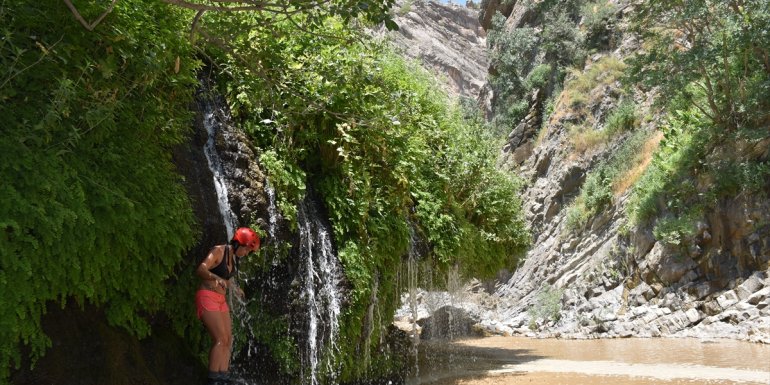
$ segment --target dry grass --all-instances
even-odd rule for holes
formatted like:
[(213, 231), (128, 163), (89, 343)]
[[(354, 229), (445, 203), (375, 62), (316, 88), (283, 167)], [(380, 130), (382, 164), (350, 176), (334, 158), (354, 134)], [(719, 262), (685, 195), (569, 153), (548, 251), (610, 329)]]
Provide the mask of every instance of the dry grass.
[(618, 197), (624, 193), (629, 187), (635, 184), (650, 164), (653, 155), (657, 149), (661, 140), (663, 139), (663, 134), (661, 131), (657, 131), (646, 141), (633, 161), (636, 165), (623, 174), (623, 176), (615, 181), (613, 185), (613, 192), (616, 197)]
[(588, 127), (580, 126), (574, 125), (576, 126), (569, 127), (570, 140), (573, 145), (574, 151), (581, 154), (586, 152), (590, 149), (595, 149), (608, 141), (608, 136), (606, 130), (595, 130), (591, 128), (591, 123), (587, 122)]
[[(559, 97), (558, 101), (546, 127), (558, 124), (566, 117), (572, 115), (571, 121), (575, 119), (583, 122), (568, 127), (571, 142), (577, 155), (598, 147), (608, 141), (609, 136), (606, 132), (594, 130), (595, 120), (588, 108), (592, 104), (597, 102), (599, 98), (603, 98), (604, 92), (597, 91), (616, 82), (626, 68), (626, 64), (616, 58), (606, 55), (594, 63), (584, 72), (573, 70), (571, 79), (566, 82), (564, 90)], [(536, 145), (540, 144), (546, 136), (546, 129), (542, 129), (536, 141)]]

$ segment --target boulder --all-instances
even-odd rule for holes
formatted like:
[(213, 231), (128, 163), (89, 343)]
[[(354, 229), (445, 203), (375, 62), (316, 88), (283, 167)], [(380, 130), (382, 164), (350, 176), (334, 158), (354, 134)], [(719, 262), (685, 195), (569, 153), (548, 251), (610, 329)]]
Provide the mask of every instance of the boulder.
[(480, 321), (474, 318), (464, 309), (447, 305), (440, 308), (433, 313), (431, 317), (425, 319), (418, 322), (422, 328), (421, 338), (426, 340), (433, 339), (453, 339), (475, 335), (478, 335), (477, 330), (472, 326)]
[(736, 295), (740, 300), (744, 300), (750, 297), (754, 293), (763, 287), (763, 277), (759, 273), (751, 276), (745, 281), (735, 289)]
[(717, 297), (716, 301), (722, 309), (726, 309), (735, 304), (740, 300), (733, 290), (730, 290), (725, 292), (721, 295)]

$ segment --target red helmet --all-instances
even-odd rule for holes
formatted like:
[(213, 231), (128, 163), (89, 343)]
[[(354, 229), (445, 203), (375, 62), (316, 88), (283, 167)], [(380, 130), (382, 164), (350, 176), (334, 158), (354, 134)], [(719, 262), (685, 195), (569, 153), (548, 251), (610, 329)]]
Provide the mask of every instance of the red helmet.
[(248, 227), (241, 227), (236, 230), (234, 235), (233, 240), (237, 241), (241, 245), (247, 246), (253, 250), (257, 250), (260, 245), (260, 239), (257, 233), (252, 229)]

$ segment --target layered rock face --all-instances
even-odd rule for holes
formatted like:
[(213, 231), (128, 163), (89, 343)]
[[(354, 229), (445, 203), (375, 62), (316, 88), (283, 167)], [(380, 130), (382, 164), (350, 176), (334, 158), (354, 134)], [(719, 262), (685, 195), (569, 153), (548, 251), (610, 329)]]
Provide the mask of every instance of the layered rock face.
[(416, 60), (445, 80), (446, 89), (451, 95), (468, 97), (473, 99), (477, 98), (486, 80), (488, 66), (486, 52), (486, 34), (478, 20), (478, 10), (453, 4), (443, 4), (433, 1), (412, 0), (414, 1), (402, 1), (394, 8), (397, 15), (395, 20), (399, 27), (399, 31), (387, 34), (397, 48), (401, 50), (405, 56)]
[[(438, 294), (423, 293), (418, 300), (419, 318), (429, 317), (431, 312), (447, 304), (464, 309), (475, 322), (473, 331), (494, 334), (518, 334), (582, 338), (646, 336), (691, 336), (703, 338), (731, 338), (770, 343), (770, 204), (767, 199), (770, 183), (766, 184), (764, 192), (722, 198), (697, 221), (695, 232), (674, 245), (652, 235), (654, 222), (631, 227), (626, 212), (630, 195), (630, 186), (615, 192), (611, 203), (577, 229), (568, 225), (568, 209), (585, 185), (587, 177), (620, 150), (633, 134), (621, 133), (599, 146), (577, 149), (571, 127), (582, 124), (595, 133), (602, 130), (610, 112), (626, 100), (634, 101), (640, 116), (649, 116), (635, 131), (645, 134), (645, 146), (652, 155), (662, 137), (660, 127), (665, 123), (651, 104), (659, 95), (638, 92), (625, 95), (618, 81), (599, 83), (587, 94), (583, 112), (576, 112), (563, 102), (565, 95), (554, 95), (555, 109), (547, 115), (543, 101), (551, 96), (539, 90), (531, 96), (529, 114), (513, 127), (501, 152), (501, 164), (524, 178), (523, 207), (533, 235), (533, 247), (511, 278), (502, 280), (489, 296), (480, 293), (477, 286), (470, 295), (474, 300), (457, 299), (442, 301), (439, 306), (431, 306)], [(508, 2), (489, 0), (481, 2), (480, 23), (489, 29), (493, 13), (499, 12), (506, 16), (505, 30), (528, 26), (539, 30), (538, 19), (523, 1)], [(606, 60), (622, 61), (641, 47), (635, 36), (625, 35), (610, 48), (589, 57), (581, 73)], [(750, 150), (754, 159), (770, 159), (770, 143), (763, 141)], [(676, 216), (664, 208), (658, 218)], [(412, 317), (404, 307), (400, 314), (402, 320)], [(722, 151), (749, 151), (743, 148)]]
[[(610, 205), (589, 219), (580, 229), (568, 227), (567, 209), (580, 192), (589, 174), (620, 150), (631, 134), (622, 134), (603, 145), (585, 150), (576, 149), (570, 127), (588, 122), (594, 132), (601, 132), (608, 113), (624, 99), (632, 98), (642, 114), (653, 117), (636, 129), (647, 133), (647, 143), (653, 152), (661, 137), (659, 128), (663, 123), (649, 105), (658, 95), (638, 93), (621, 97), (620, 82), (597, 85), (586, 97), (587, 116), (582, 116), (563, 104), (557, 104), (548, 121), (541, 125), (542, 109), (533, 96), (530, 113), (513, 129), (501, 154), (505, 164), (525, 179), (524, 207), (533, 235), (533, 248), (511, 278), (497, 289), (495, 294), (500, 300), (497, 305), (482, 312), (488, 331), (494, 333), (515, 333), (573, 337), (692, 336), (707, 338), (725, 337), (770, 343), (770, 272), (768, 262), (770, 258), (770, 207), (765, 194), (744, 195), (723, 199), (698, 221), (696, 234), (675, 245), (653, 236), (653, 223), (629, 228), (626, 209), (631, 189), (617, 192)], [(584, 70), (607, 58), (622, 60), (639, 48), (634, 36), (625, 36), (616, 48), (590, 57)], [(505, 28), (515, 28), (523, 22), (531, 23), (525, 6), (515, 1)], [(550, 317), (539, 317), (538, 311), (549, 296), (557, 298)], [(769, 145), (756, 149), (757, 157), (767, 159)], [(482, 4), (487, 14), (496, 6), (491, 1)], [(663, 209), (658, 218), (676, 215)]]

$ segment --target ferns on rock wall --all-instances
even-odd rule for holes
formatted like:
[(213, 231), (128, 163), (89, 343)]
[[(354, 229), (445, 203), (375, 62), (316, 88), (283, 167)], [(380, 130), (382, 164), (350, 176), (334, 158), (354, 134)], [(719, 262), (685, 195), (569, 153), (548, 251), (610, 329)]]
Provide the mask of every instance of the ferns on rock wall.
[[(91, 303), (105, 307), (109, 321), (143, 337), (150, 329), (142, 314), (162, 310), (179, 322), (180, 293), (166, 287), (182, 252), (194, 242), (193, 218), (188, 200), (170, 161), (169, 147), (182, 139), (191, 119), (188, 109), (196, 82), (194, 75), (197, 66), (188, 37), (190, 13), (154, 1), (120, 0), (92, 32), (82, 26), (62, 1), (54, 0), (20, 3), (0, 0), (0, 94), (3, 138), (0, 142), (0, 221), (3, 230), (0, 240), (0, 307), (13, 310), (0, 315), (0, 379), (23, 360), (21, 346), (27, 346), (33, 359), (42, 355), (50, 342), (41, 329), (40, 320), (47, 306)], [(265, 15), (212, 14), (200, 21), (206, 52), (231, 79), (223, 81), (237, 119), (265, 150), (263, 158), (283, 201), (281, 207), (288, 217), (306, 182), (316, 185), (325, 198), (349, 282), (353, 283), (353, 301), (346, 315), (345, 352), (352, 358), (363, 329), (361, 319), (370, 298), (378, 298), (381, 314), (389, 314), (398, 300), (396, 270), (408, 247), (408, 216), (434, 248), (428, 263), (447, 267), (460, 262), (471, 275), (489, 274), (512, 263), (529, 241), (515, 194), (519, 182), (494, 169), (494, 147), (450, 107), (425, 78), (415, 79), (416, 71), (333, 18), (319, 25), (317, 15), (297, 24), (281, 24)], [(74, 2), (83, 20), (96, 20), (107, 8), (101, 2)], [(347, 377), (368, 369), (352, 363), (345, 368)], [(387, 358), (376, 357), (371, 366), (388, 367)], [(321, 33), (296, 33), (299, 28)], [(378, 342), (379, 327), (370, 341)]]
[[(311, 185), (324, 199), (347, 280), (351, 286), (351, 301), (342, 314), (340, 350), (342, 381), (364, 375), (375, 376), (390, 369), (387, 354), (371, 354), (370, 366), (353, 361), (362, 354), (366, 357), (377, 346), (398, 302), (398, 269), (409, 250), (410, 226), (430, 245), (430, 253), (421, 257), (424, 264), (441, 273), (456, 265), (466, 274), (479, 277), (492, 275), (501, 268), (513, 266), (529, 242), (521, 211), (516, 178), (495, 168), (497, 146), (478, 124), (465, 120), (423, 71), (390, 53), (382, 43), (360, 35), (332, 18), (314, 34), (291, 33), (294, 28), (290, 23), (275, 25), (272, 33), (247, 35), (234, 31), (216, 33), (236, 37), (229, 41), (231, 53), (223, 52), (229, 79), (221, 80), (236, 119), (246, 128), (262, 151), (261, 159), (271, 183), (278, 191), (279, 207), (291, 221), (294, 211), (292, 207), (302, 196), (306, 185)], [(206, 29), (237, 25), (241, 31), (259, 30), (261, 22), (244, 16), (236, 22), (200, 25)], [(369, 306), (375, 306), (380, 317), (365, 325)], [(243, 65), (242, 57), (249, 57), (249, 65)], [(270, 77), (253, 75), (268, 72)]]
[[(193, 241), (192, 213), (188, 199), (170, 160), (169, 146), (179, 142), (190, 123), (189, 104), (195, 80), (189, 44), (181, 32), (186, 28), (180, 14), (155, 1), (128, 0), (119, 2), (93, 32), (82, 28), (62, 1), (0, 1), (0, 114), (1, 120), (0, 165), (0, 308), (0, 380), (21, 362), (20, 347), (26, 345), (33, 358), (41, 355), (50, 342), (41, 329), (40, 319), (50, 305), (95, 303), (104, 306), (110, 324), (123, 326), (140, 337), (149, 333), (149, 326), (141, 314), (163, 307), (165, 283), (183, 252)], [(87, 21), (97, 18), (107, 7), (101, 2), (77, 2), (78, 11)]]

